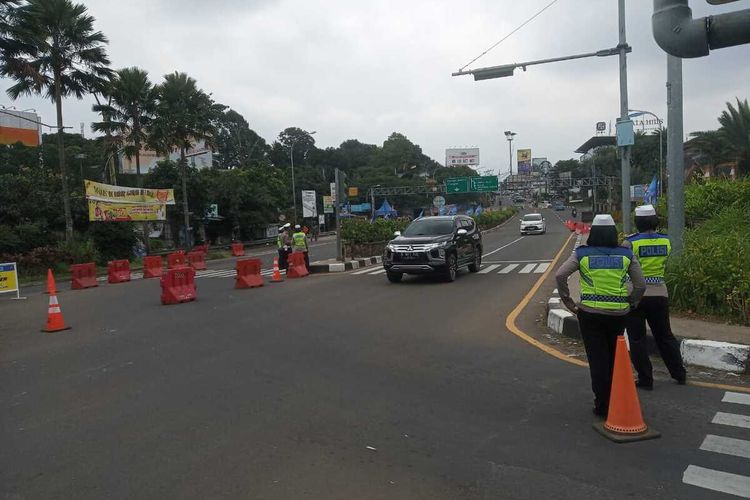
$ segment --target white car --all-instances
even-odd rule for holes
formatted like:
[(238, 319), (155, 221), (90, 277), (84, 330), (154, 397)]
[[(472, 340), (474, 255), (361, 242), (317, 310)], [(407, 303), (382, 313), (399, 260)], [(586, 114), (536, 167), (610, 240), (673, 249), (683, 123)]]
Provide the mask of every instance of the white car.
[(525, 214), (520, 221), (520, 231), (521, 235), (530, 234), (546, 234), (546, 222), (544, 217), (538, 213)]

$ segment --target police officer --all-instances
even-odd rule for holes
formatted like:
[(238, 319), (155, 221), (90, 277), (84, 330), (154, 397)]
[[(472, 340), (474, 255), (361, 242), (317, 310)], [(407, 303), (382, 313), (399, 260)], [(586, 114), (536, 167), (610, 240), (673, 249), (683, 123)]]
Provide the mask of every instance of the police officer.
[(309, 250), (307, 236), (302, 230), (300, 225), (296, 224), (294, 227), (295, 231), (292, 236), (292, 248), (294, 252), (303, 252), (304, 256), (305, 266), (309, 272)]
[(291, 240), (289, 233), (290, 224), (288, 223), (279, 228), (279, 234), (277, 238), (277, 242), (279, 259), (279, 269), (287, 269), (288, 265), (288, 257), (291, 247)]
[[(593, 411), (597, 416), (607, 417), (617, 337), (623, 334), (626, 317), (632, 306), (636, 306), (643, 294), (646, 286), (640, 266), (630, 250), (618, 245), (618, 235), (613, 218), (609, 215), (596, 215), (592, 224), (587, 245), (578, 247), (571, 256), (556, 272), (557, 285), (561, 299), (567, 308), (577, 314), (580, 328), (589, 364), (593, 392), (595, 397)], [(577, 305), (570, 295), (567, 280), (575, 271), (579, 271), (581, 301)], [(625, 283), (627, 275), (632, 280), (632, 290), (629, 294)]]
[(644, 205), (635, 208), (635, 223), (638, 233), (626, 237), (624, 246), (631, 248), (643, 271), (647, 287), (644, 296), (636, 308), (631, 311), (626, 321), (632, 362), (638, 374), (637, 386), (647, 390), (653, 390), (653, 369), (647, 352), (646, 331), (646, 321), (650, 327), (659, 352), (672, 378), (682, 385), (686, 383), (686, 372), (681, 355), (679, 345), (671, 330), (669, 315), (669, 305), (668, 292), (664, 280), (666, 263), (671, 251), (670, 240), (666, 235), (656, 232), (658, 221), (656, 211), (652, 205)]

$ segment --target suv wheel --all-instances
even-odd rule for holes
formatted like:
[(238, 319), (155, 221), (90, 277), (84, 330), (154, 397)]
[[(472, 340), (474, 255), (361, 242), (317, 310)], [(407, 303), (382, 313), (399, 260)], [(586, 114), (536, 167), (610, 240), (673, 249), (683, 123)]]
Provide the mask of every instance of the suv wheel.
[(481, 267), (481, 258), (482, 260), (481, 250), (479, 247), (475, 247), (474, 251), (475, 253), (473, 264), (469, 264), (468, 268), (470, 272), (475, 273), (479, 271)]
[(451, 253), (446, 256), (446, 276), (445, 274), (446, 281), (451, 282), (455, 280), (457, 275), (458, 269), (458, 265), (457, 258), (455, 254)]
[(396, 273), (388, 272), (386, 273), (388, 281), (392, 283), (398, 283), (402, 280), (403, 274), (401, 273)]

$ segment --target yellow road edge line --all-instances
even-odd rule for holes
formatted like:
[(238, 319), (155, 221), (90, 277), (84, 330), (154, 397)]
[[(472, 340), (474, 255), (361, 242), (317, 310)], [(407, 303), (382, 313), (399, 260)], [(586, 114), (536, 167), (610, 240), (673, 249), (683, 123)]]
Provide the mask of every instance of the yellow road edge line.
[[(540, 342), (521, 330), (515, 323), (516, 319), (529, 303), (549, 274), (555, 267), (562, 254), (575, 233), (571, 233), (554, 258), (547, 269), (509, 315), (506, 319), (506, 328), (513, 334), (535, 347), (556, 358), (574, 365), (582, 367), (588, 367), (588, 363), (584, 361), (571, 357), (555, 348)], [(687, 385), (698, 387), (732, 391), (750, 394), (750, 387), (739, 386), (728, 384), (714, 383), (688, 380)]]

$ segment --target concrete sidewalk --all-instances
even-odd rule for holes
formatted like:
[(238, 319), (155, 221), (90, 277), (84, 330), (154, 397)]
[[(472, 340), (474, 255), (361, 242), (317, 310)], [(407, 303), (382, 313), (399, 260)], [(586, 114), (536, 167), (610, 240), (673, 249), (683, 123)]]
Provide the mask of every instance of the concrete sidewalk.
[[(683, 359), (686, 364), (746, 374), (750, 369), (750, 327), (716, 323), (671, 315), (670, 321), (673, 332), (680, 342)], [(554, 294), (548, 301), (547, 326), (556, 333), (580, 339), (580, 332), (577, 319), (561, 302), (555, 289)], [(568, 281), (571, 296), (576, 302), (580, 301), (579, 275), (575, 272)], [(652, 354), (657, 352), (653, 337), (649, 335), (649, 349)]]

